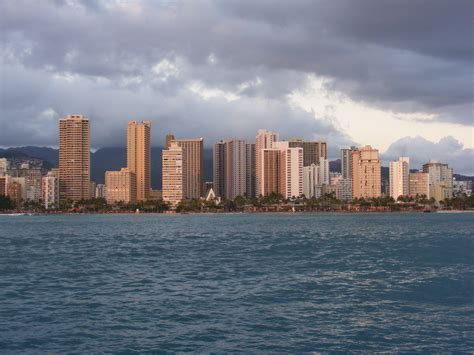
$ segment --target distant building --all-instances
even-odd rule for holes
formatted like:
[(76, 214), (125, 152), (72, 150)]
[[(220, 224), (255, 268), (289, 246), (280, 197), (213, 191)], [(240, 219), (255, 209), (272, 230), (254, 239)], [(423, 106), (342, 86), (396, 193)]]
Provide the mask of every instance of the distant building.
[(10, 198), (12, 200), (18, 205), (19, 204), (26, 200), (26, 179), (23, 177), (8, 177), (7, 182), (7, 194)]
[(8, 176), (4, 175), (0, 175), (0, 196), (6, 196), (7, 194), (7, 184)]
[(272, 193), (280, 193), (280, 180), (281, 176), (280, 172), (281, 162), (281, 157), (280, 150), (275, 148), (265, 148), (260, 151), (261, 155), (260, 164), (260, 189), (259, 193), (263, 196), (266, 196)]
[(90, 183), (91, 198), (96, 198), (96, 186), (97, 186), (96, 182), (92, 181)]
[(409, 195), (413, 197), (425, 195), (427, 199), (430, 198), (429, 183), (429, 174), (421, 172), (417, 172), (413, 173), (409, 173)]
[(221, 197), (225, 197), (225, 155), (226, 157), (225, 147), (226, 143), (222, 140), (219, 142), (214, 144), (213, 153), (213, 181), (214, 185), (213, 189), (215, 194)]
[(233, 199), (238, 196), (245, 196), (247, 192), (247, 170), (247, 146), (244, 140), (236, 139), (229, 139), (231, 140), (221, 141), (214, 145), (214, 159), (213, 174), (214, 176), (216, 189), (219, 193), (217, 196), (229, 199)]
[(163, 182), (162, 191), (162, 197), (164, 201), (168, 202), (173, 206), (175, 206), (185, 198), (186, 178), (185, 170), (186, 168), (186, 150), (176, 142), (171, 141), (168, 149), (163, 150), (162, 155), (162, 178)]
[(390, 195), (393, 199), (397, 200), (399, 196), (409, 196), (409, 157), (400, 157), (398, 161), (391, 161), (389, 168), (389, 177)]
[(279, 170), (280, 176), (279, 180), (280, 184), (279, 192), (286, 198), (300, 197), (303, 193), (303, 148), (299, 147), (290, 147), (290, 142), (284, 141), (273, 142), (273, 147), (280, 150), (280, 163)]
[(358, 150), (358, 148), (354, 146), (352, 146), (348, 149), (341, 149), (341, 168), (342, 178), (345, 179), (352, 179), (352, 154), (353, 152)]
[(457, 180), (453, 177), (453, 193), (454, 197), (471, 196), (472, 194), (472, 181), (468, 180), (464, 181)]
[(96, 186), (95, 193), (95, 197), (98, 198), (106, 198), (106, 188), (105, 184), (97, 184)]
[[(267, 157), (267, 163), (270, 163), (270, 161), (276, 162), (276, 160), (268, 160), (268, 159), (273, 158), (274, 153), (264, 153), (264, 149), (270, 149), (273, 147), (273, 143), (279, 140), (279, 136), (278, 133), (272, 132), (265, 129), (258, 129), (256, 137), (255, 149), (256, 159), (256, 196), (264, 195), (268, 194), (270, 190), (278, 191), (277, 187), (273, 188), (273, 181), (270, 185), (270, 175), (270, 171), (266, 171), (266, 177), (267, 181), (265, 183), (264, 180), (265, 169), (269, 168), (270, 166), (264, 167), (264, 156)], [(278, 162), (279, 164), (279, 157)], [(265, 186), (263, 185), (268, 184)]]
[(135, 174), (136, 186), (133, 190), (136, 190), (136, 197), (137, 201), (144, 201), (148, 199), (151, 187), (151, 143), (150, 139), (151, 133), (151, 121), (144, 121), (140, 123), (136, 121), (128, 121), (127, 140), (127, 166), (130, 172)]
[(0, 158), (0, 176), (5, 176), (7, 173), (8, 168), (9, 170), (9, 161), (5, 158)]
[(59, 132), (60, 136), (59, 147), (59, 170), (60, 198), (64, 200), (67, 199), (74, 201), (90, 198), (90, 129), (89, 120), (82, 115), (69, 115), (59, 120)]
[(313, 164), (319, 165), (321, 158), (327, 159), (327, 143), (324, 141), (304, 141), (298, 138), (289, 140), (289, 147), (294, 148), (298, 147), (303, 148), (303, 166), (309, 166)]
[(423, 165), (423, 172), (428, 173), (429, 175), (430, 197), (434, 197), (437, 201), (441, 201), (447, 198), (451, 198), (453, 195), (453, 169), (449, 168), (448, 164), (444, 164), (439, 162), (435, 160), (431, 160), (431, 161)]
[(319, 165), (311, 164), (312, 165), (303, 167), (303, 193), (306, 198), (319, 197), (321, 196), (317, 196), (317, 186), (319, 186)]
[(157, 190), (151, 189), (149, 199), (152, 200), (156, 201), (157, 200), (162, 200), (162, 190)]
[(12, 168), (7, 170), (9, 175), (13, 177), (21, 177), (25, 178), (25, 183), (26, 193), (25, 200), (35, 201), (39, 201), (41, 198), (41, 192), (42, 178), (41, 169), (36, 167), (32, 167), (27, 163), (22, 163), (19, 168)]
[(123, 168), (119, 171), (106, 171), (105, 176), (106, 194), (106, 198), (107, 204), (113, 204), (118, 202), (122, 202), (128, 204), (137, 202), (136, 178), (136, 174), (128, 168)]
[(170, 147), (174, 141), (178, 146), (183, 148), (183, 152), (186, 158), (183, 168), (184, 182), (184, 189), (183, 193), (185, 199), (199, 199), (203, 194), (204, 159), (203, 150), (203, 145), (204, 143), (203, 138), (189, 139), (176, 139), (171, 135), (168, 136)]
[(381, 196), (381, 162), (379, 158), (379, 153), (377, 149), (374, 149), (370, 146), (366, 146), (358, 150), (352, 152), (353, 167), (352, 170), (352, 188), (353, 198), (373, 198)]
[(316, 197), (317, 198), (321, 197), (327, 189), (330, 184), (329, 161), (321, 157), (319, 165), (313, 164), (309, 166), (303, 167), (303, 194), (308, 198)]
[(42, 177), (42, 198), (45, 209), (53, 209), (59, 207), (59, 178), (58, 173), (54, 171), (50, 171), (46, 176)]
[(252, 198), (256, 197), (256, 151), (255, 144), (246, 144), (246, 195), (248, 198)]
[(337, 195), (337, 198), (343, 201), (351, 201), (352, 199), (352, 179), (346, 179), (342, 178), (337, 182), (339, 195)]

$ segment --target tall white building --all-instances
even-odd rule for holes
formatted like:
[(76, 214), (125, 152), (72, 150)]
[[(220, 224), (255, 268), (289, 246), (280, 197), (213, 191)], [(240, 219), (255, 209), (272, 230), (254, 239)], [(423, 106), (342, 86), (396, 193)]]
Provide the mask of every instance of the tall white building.
[(285, 198), (300, 197), (303, 193), (303, 148), (299, 147), (290, 147), (289, 142), (285, 141), (273, 142), (273, 147), (280, 150), (280, 192)]
[(181, 200), (185, 199), (186, 177), (185, 169), (186, 167), (186, 150), (176, 142), (171, 141), (168, 149), (163, 150), (162, 155), (162, 177), (163, 181), (162, 192), (162, 197), (164, 201), (171, 203), (172, 206), (176, 206)]
[(59, 175), (57, 171), (50, 171), (46, 176), (42, 177), (42, 198), (45, 208), (48, 209), (59, 208)]
[(400, 157), (398, 161), (391, 161), (389, 168), (390, 173), (389, 180), (390, 192), (390, 196), (396, 200), (397, 200), (399, 196), (409, 196), (409, 157)]

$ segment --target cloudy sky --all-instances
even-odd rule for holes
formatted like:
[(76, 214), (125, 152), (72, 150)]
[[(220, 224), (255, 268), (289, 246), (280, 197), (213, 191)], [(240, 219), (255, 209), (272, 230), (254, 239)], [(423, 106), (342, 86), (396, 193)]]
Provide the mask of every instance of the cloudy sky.
[(331, 157), (336, 157), (338, 148), (352, 144), (370, 144), (380, 150), (385, 160), (404, 155), (411, 156), (413, 169), (431, 157), (450, 163), (459, 173), (474, 174), (474, 21), (474, 1), (450, 0), (342, 0), (320, 1), (316, 0), (122, 1), (37, 1), (1, 0), (0, 5), (0, 76), (0, 146), (44, 145), (57, 146), (57, 119), (69, 113), (82, 113), (90, 118), (92, 127), (92, 146), (124, 146), (126, 122), (130, 119), (152, 120), (153, 146), (163, 145), (165, 133), (171, 132), (180, 137), (203, 136), (209, 146), (220, 138), (238, 137), (253, 140), (258, 127), (279, 131), (282, 138), (298, 136), (309, 139), (324, 139), (328, 141)]

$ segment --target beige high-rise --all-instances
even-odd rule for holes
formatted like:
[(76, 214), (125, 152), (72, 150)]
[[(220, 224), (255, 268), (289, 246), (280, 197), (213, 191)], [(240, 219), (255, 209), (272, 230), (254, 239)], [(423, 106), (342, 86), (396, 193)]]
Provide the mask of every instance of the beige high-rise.
[(106, 171), (105, 176), (106, 200), (108, 204), (112, 204), (121, 201), (125, 203), (134, 203), (137, 201), (136, 178), (136, 174), (132, 172), (129, 168), (123, 168), (119, 171)]
[(179, 146), (177, 142), (170, 142), (170, 145), (168, 149), (163, 150), (162, 155), (162, 197), (164, 201), (171, 203), (172, 206), (176, 206), (180, 201), (184, 199), (184, 190), (186, 183), (186, 177), (184, 173), (186, 162), (186, 153), (183, 147)]
[(424, 195), (428, 198), (430, 197), (429, 184), (429, 174), (422, 172), (418, 172), (414, 173), (409, 173), (409, 195), (414, 197), (418, 195), (419, 196)]
[(256, 162), (256, 196), (268, 194), (266, 193), (269, 189), (264, 187), (263, 176), (264, 172), (263, 161), (263, 150), (272, 148), (273, 142), (279, 141), (279, 137), (277, 133), (269, 131), (265, 129), (261, 129), (257, 131), (255, 148)]
[(374, 149), (370, 146), (364, 146), (364, 147), (352, 152), (352, 161), (353, 165), (352, 172), (352, 186), (353, 198), (366, 198), (381, 197), (381, 162), (379, 158), (379, 153), (377, 149)]
[(180, 148), (182, 146), (185, 157), (185, 163), (183, 167), (184, 181), (184, 189), (183, 193), (185, 199), (198, 199), (202, 196), (204, 167), (203, 146), (203, 138), (191, 139), (175, 139), (172, 135), (168, 140), (171, 147), (174, 141)]
[(281, 186), (281, 176), (280, 172), (281, 168), (281, 154), (280, 149), (274, 148), (268, 148), (260, 150), (261, 158), (261, 167), (260, 182), (261, 188), (259, 193), (263, 196), (268, 195), (272, 193), (279, 193)]
[(150, 142), (151, 125), (151, 121), (144, 121), (140, 123), (136, 121), (128, 121), (127, 148), (127, 166), (129, 170), (135, 174), (136, 178), (137, 201), (146, 201), (149, 197), (151, 186), (151, 140)]
[(74, 201), (90, 198), (90, 129), (89, 120), (82, 115), (69, 115), (59, 120), (59, 175), (60, 197), (63, 201), (67, 199)]

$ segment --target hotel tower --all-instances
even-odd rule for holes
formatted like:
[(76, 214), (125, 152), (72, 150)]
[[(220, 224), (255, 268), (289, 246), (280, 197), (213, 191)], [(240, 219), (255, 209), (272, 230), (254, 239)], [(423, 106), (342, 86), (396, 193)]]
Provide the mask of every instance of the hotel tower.
[(69, 115), (59, 120), (59, 178), (60, 198), (63, 200), (69, 200), (76, 201), (90, 198), (90, 129), (89, 120), (82, 115)]
[(144, 121), (140, 123), (136, 121), (128, 121), (127, 148), (127, 166), (130, 172), (135, 174), (136, 182), (136, 197), (137, 201), (143, 201), (148, 199), (149, 197), (151, 186), (151, 146), (150, 139), (151, 125), (150, 121)]
[[(268, 194), (269, 192), (273, 192), (275, 189), (274, 185), (278, 183), (272, 179), (268, 180), (270, 178), (268, 169), (274, 164), (279, 164), (279, 158), (277, 159), (275, 155), (277, 153), (270, 152), (264, 153), (264, 150), (273, 148), (273, 143), (279, 140), (279, 134), (263, 129), (259, 129), (257, 132), (255, 148), (256, 160), (256, 196)], [(271, 160), (267, 163), (271, 165), (264, 166), (264, 155)], [(267, 181), (264, 184), (263, 177), (265, 173)]]

